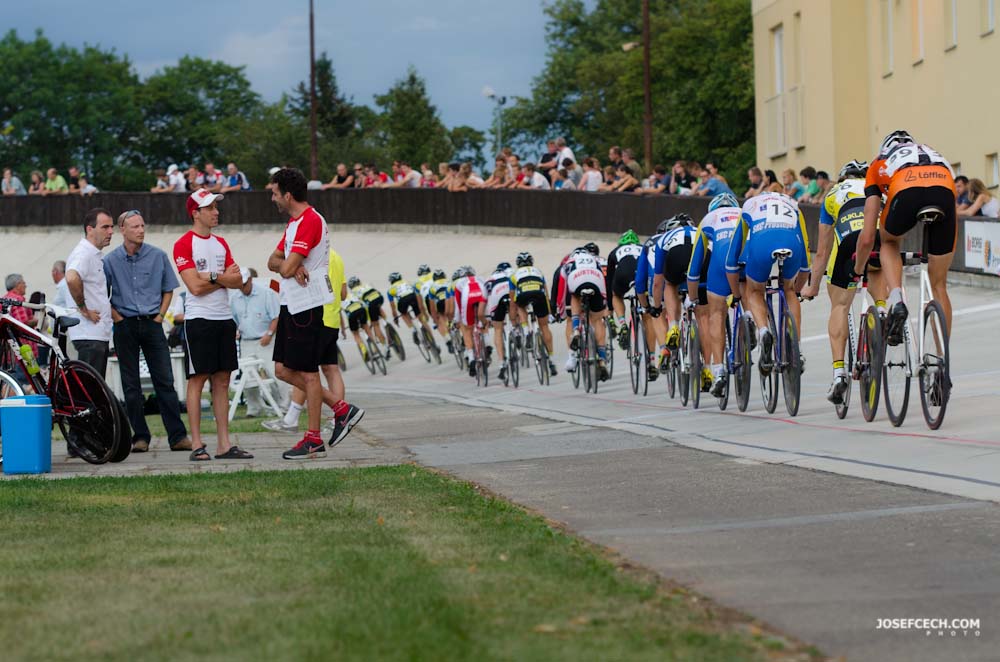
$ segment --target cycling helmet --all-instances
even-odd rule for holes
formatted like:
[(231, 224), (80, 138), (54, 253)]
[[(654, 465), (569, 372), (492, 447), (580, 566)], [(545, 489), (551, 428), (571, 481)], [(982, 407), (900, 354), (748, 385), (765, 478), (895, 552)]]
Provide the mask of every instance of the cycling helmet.
[(442, 269), (436, 269), (433, 271), (432, 278), (435, 280), (446, 279), (446, 272)]
[(388, 276), (388, 280), (391, 285), (398, 281), (402, 280), (402, 275), (398, 272), (391, 272)]
[(862, 178), (866, 177), (869, 164), (865, 161), (852, 160), (846, 163), (845, 163), (840, 171), (839, 176), (841, 179), (849, 177), (857, 177)]
[(495, 269), (496, 272), (508, 271), (512, 268), (509, 262), (504, 261), (499, 263), (498, 263)]
[(361, 283), (360, 279), (355, 276), (350, 276), (347, 281), (348, 287), (352, 289), (360, 285)]
[(595, 256), (600, 255), (600, 251), (598, 246), (593, 242), (589, 242), (584, 245), (583, 249)]
[(456, 281), (463, 277), (462, 269), (458, 267), (453, 273), (451, 279), (454, 281)]
[(639, 237), (633, 229), (629, 229), (620, 236), (618, 243), (618, 246), (635, 244), (636, 245), (640, 243)]
[(471, 266), (468, 265), (461, 267), (464, 276), (475, 276), (477, 271)]
[(693, 221), (689, 215), (685, 213), (679, 213), (665, 221), (665, 231), (669, 231), (686, 225), (691, 225)]
[(532, 255), (528, 252), (525, 251), (518, 254), (516, 258), (516, 263), (518, 267), (533, 266), (533, 259)]
[(420, 264), (417, 269), (417, 273), (418, 277), (432, 272), (430, 268), (427, 264)]
[(659, 223), (656, 229), (656, 234), (660, 234), (664, 233), (667, 229), (668, 225), (672, 219), (665, 219)]
[(709, 213), (721, 207), (739, 207), (739, 204), (735, 196), (727, 192), (716, 195), (710, 202), (708, 207)]
[(896, 146), (902, 144), (915, 142), (912, 136), (905, 130), (898, 130), (892, 132), (885, 137), (880, 146), (879, 151), (879, 155), (885, 155)]

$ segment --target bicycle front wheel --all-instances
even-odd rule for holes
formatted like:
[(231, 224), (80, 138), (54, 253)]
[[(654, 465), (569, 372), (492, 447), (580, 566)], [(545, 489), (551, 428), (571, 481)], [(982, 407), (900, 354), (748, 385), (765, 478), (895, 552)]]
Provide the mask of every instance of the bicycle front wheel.
[(405, 349), (402, 340), (394, 326), (387, 322), (385, 331), (389, 342), (390, 347), (394, 350), (401, 361), (405, 361), (406, 357)]
[(920, 362), (920, 378), (921, 402), (926, 422), (930, 429), (938, 429), (943, 422), (951, 391), (949, 336), (943, 310), (938, 302), (932, 300), (926, 304), (924, 311), (923, 352)]
[(67, 441), (86, 462), (93, 464), (107, 463), (117, 452), (121, 442), (119, 408), (113, 396), (101, 377), (91, 366), (80, 361), (70, 360), (63, 363), (60, 370), (53, 377), (52, 391), (53, 415)]
[(376, 362), (374, 348), (374, 344), (369, 337), (364, 345), (359, 345), (359, 351), (361, 352), (364, 363), (369, 372), (374, 375), (376, 371)]
[[(426, 328), (425, 330), (421, 325), (418, 335), (418, 344), (417, 342), (418, 351), (427, 363), (430, 363), (432, 359), (429, 340), (427, 336)], [(419, 322), (416, 323), (419, 327)]]
[(896, 345), (885, 344), (882, 368), (882, 386), (886, 412), (893, 426), (898, 428), (904, 422), (908, 407), (910, 393), (912, 370), (908, 356), (911, 339), (909, 322), (906, 322), (902, 342)]
[(782, 338), (782, 384), (785, 404), (789, 416), (793, 417), (797, 415), (800, 403), (801, 377), (801, 361), (799, 341), (795, 320), (790, 311), (785, 314), (784, 332)]

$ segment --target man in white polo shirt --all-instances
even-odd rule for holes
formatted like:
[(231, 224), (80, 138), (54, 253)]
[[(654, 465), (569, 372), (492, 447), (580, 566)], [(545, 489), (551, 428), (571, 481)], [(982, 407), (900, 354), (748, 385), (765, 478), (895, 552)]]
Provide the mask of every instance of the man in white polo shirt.
[(201, 395), (206, 381), (210, 381), (213, 408), (217, 427), (217, 459), (252, 459), (252, 455), (229, 442), (228, 419), (228, 391), (231, 372), (238, 368), (236, 341), (237, 326), (232, 317), (227, 289), (239, 289), (243, 284), (242, 275), (225, 240), (212, 234), (212, 229), (218, 225), (219, 211), (216, 203), (225, 196), (201, 188), (188, 198), (187, 211), (193, 222), (192, 228), (174, 244), (174, 263), (188, 291), (184, 314), (188, 380), (186, 398), (192, 444), (191, 461), (205, 461), (211, 459), (200, 436), (200, 409)]
[(108, 211), (102, 208), (96, 208), (88, 212), (84, 220), (85, 236), (72, 251), (66, 262), (66, 281), (71, 299), (76, 308), (71, 314), (81, 319), (79, 324), (69, 329), (68, 336), (77, 352), (79, 359), (95, 368), (103, 378), (106, 374), (110, 340), (112, 333), (112, 318), (107, 281), (104, 270), (102, 250), (109, 245), (114, 231), (113, 219)]

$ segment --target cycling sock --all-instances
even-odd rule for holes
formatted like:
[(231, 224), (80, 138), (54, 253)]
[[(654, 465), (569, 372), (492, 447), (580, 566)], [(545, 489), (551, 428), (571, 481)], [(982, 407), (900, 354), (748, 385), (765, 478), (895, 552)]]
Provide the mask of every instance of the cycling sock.
[(876, 299), (875, 302), (876, 307), (880, 310), (885, 310), (887, 307), (886, 300)]
[(341, 418), (346, 415), (349, 409), (349, 404), (342, 400), (337, 401), (332, 407), (335, 418), (337, 419)]
[(712, 364), (711, 369), (714, 377), (717, 378), (721, 377), (723, 373), (723, 368), (722, 364)]
[(579, 330), (580, 322), (580, 318), (576, 316), (574, 316), (572, 320), (572, 329), (574, 333), (578, 331)]
[(606, 360), (606, 350), (604, 346), (598, 348), (598, 355), (599, 359), (604, 360)]
[(302, 410), (303, 410), (303, 405), (298, 404), (293, 401), (289, 404), (289, 408), (284, 417), (283, 422), (287, 425), (297, 424)]
[(838, 361), (833, 361), (833, 376), (835, 380), (839, 376), (846, 375), (845, 363), (842, 359)]
[(762, 327), (757, 330), (758, 341), (761, 341), (766, 333), (769, 333), (769, 328), (767, 327)]
[(888, 296), (887, 304), (890, 308), (903, 300), (902, 292), (902, 288), (894, 288), (890, 293), (889, 298)]
[(473, 359), (474, 354), (472, 350), (468, 349), (465, 352), (465, 354), (466, 358), (471, 362)]

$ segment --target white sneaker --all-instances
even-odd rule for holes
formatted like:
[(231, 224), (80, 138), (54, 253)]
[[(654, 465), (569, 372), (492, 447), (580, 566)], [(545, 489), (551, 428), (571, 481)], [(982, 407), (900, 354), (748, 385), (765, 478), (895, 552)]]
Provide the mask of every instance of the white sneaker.
[(297, 422), (291, 425), (286, 424), (283, 418), (278, 419), (273, 419), (262, 422), (262, 426), (266, 429), (277, 432), (298, 432), (298, 424)]
[(575, 356), (570, 356), (567, 360), (565, 366), (565, 370), (568, 372), (575, 372), (577, 365), (577, 360)]

